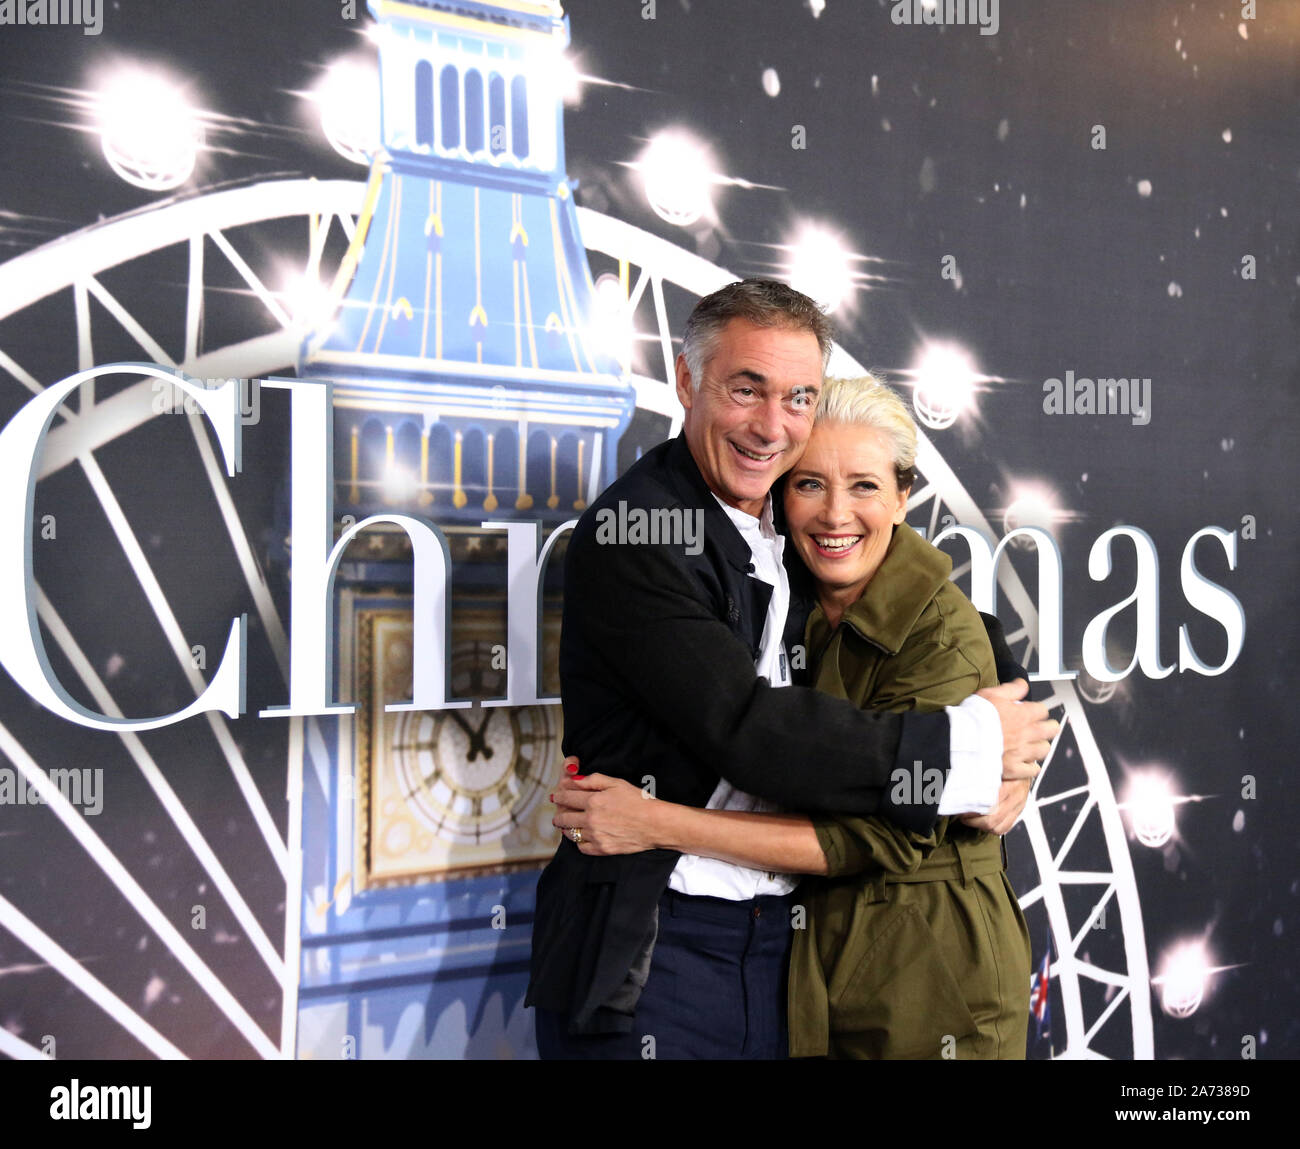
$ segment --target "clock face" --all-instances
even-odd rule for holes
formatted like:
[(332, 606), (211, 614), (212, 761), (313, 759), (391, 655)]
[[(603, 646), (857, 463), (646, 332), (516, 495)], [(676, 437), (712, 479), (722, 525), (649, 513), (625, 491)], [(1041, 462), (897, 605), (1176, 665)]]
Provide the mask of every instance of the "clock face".
[[(389, 716), (390, 745), (393, 764), (408, 804), (436, 836), (449, 842), (478, 844), (500, 838), (524, 820), (555, 778), (551, 756), (558, 742), (550, 707), (476, 707), (469, 709), (401, 713)], [(492, 651), (485, 642), (459, 643), (453, 650), (451, 683), (454, 698), (494, 697), (505, 693), (505, 671), (492, 669)]]
[(384, 706), (410, 698), (412, 665), (411, 615), (406, 610), (361, 608), (356, 613), (357, 657), (357, 768), (361, 803), (357, 813), (360, 884), (375, 885), (433, 880), (541, 864), (553, 854), (557, 839), (545, 797), (561, 774), (561, 714), (559, 706), (483, 706), (482, 701), (506, 694), (504, 648), (490, 639), (493, 612), (467, 611), (451, 645), (450, 697), (475, 702), (470, 708), (388, 713)]

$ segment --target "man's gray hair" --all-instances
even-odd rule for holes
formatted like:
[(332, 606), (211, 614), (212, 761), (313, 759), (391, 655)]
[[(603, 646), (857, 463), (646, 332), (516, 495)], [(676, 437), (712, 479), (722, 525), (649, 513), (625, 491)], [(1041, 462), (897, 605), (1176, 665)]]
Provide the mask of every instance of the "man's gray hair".
[(690, 372), (694, 389), (699, 390), (704, 369), (714, 353), (719, 333), (732, 319), (742, 319), (758, 326), (808, 331), (816, 337), (822, 357), (823, 369), (828, 361), (833, 341), (833, 327), (817, 303), (807, 296), (776, 280), (752, 278), (732, 283), (702, 298), (692, 312), (685, 326), (681, 351)]

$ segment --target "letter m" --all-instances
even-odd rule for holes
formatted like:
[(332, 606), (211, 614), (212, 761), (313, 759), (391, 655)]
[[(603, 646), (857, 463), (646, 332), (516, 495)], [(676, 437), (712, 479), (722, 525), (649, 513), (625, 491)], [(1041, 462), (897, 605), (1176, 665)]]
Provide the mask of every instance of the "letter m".
[(1030, 681), (1073, 679), (1078, 672), (1065, 670), (1062, 665), (1063, 583), (1061, 555), (1049, 532), (1037, 527), (1020, 527), (1008, 532), (993, 549), (983, 534), (970, 527), (954, 525), (940, 532), (932, 542), (937, 547), (951, 537), (963, 538), (970, 548), (970, 600), (980, 610), (995, 615), (998, 601), (997, 565), (1009, 543), (1018, 536), (1034, 540), (1038, 559), (1038, 592), (1036, 605), (1013, 571), (1009, 569), (1008, 596), (1030, 633), (1037, 629), (1036, 645), (1039, 652), (1039, 670), (1030, 673)]
[(49, 771), (49, 779), (52, 786), (58, 789), (59, 793), (72, 805), (79, 807), (82, 803), (82, 775), (80, 769), (66, 769), (56, 768)]

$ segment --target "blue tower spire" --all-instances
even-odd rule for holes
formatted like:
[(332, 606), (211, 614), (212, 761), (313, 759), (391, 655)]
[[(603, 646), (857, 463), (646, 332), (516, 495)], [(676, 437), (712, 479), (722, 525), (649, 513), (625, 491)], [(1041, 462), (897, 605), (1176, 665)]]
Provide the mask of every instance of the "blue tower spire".
[(561, 56), (568, 43), (568, 24), (558, 1), (370, 0), (380, 53), (382, 145), (373, 162), (365, 204), (339, 280), (342, 298), (330, 324), (303, 343), (298, 372), (335, 381), (337, 508), (362, 514), (395, 502), (433, 509), (436, 518), (473, 523), (486, 511), (568, 517), (615, 476), (616, 444), (634, 409), (634, 389), (589, 337), (593, 291), (564, 160)]

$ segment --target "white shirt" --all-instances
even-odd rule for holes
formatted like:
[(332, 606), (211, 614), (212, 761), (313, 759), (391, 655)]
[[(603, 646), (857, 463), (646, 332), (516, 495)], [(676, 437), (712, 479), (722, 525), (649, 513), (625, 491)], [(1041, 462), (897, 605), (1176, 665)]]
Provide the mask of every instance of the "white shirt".
[[(945, 708), (950, 720), (950, 769), (938, 808), (938, 814), (987, 813), (996, 803), (1002, 775), (1002, 733), (996, 708), (987, 700), (971, 695), (958, 706)], [(782, 559), (786, 539), (774, 528), (770, 494), (759, 519), (717, 500), (749, 546), (755, 570), (750, 574), (772, 587), (756, 665), (756, 675), (766, 677), (773, 687), (790, 686), (789, 664), (782, 640), (790, 599), (789, 581)], [(761, 895), (790, 893), (798, 885), (798, 875), (768, 872), (708, 858), (683, 854), (670, 876), (668, 887), (679, 893), (741, 901)], [(775, 813), (780, 806), (739, 790), (722, 778), (705, 808)]]
[[(782, 637), (789, 607), (790, 587), (782, 559), (786, 539), (774, 529), (770, 494), (765, 502), (761, 518), (756, 518), (717, 500), (749, 546), (754, 566), (751, 576), (772, 586), (755, 671), (774, 687), (789, 686), (791, 679)], [(761, 895), (780, 895), (792, 892), (800, 879), (790, 874), (774, 874), (705, 857), (683, 855), (669, 878), (669, 888), (684, 894), (742, 901)], [(705, 808), (767, 812), (776, 812), (780, 806), (739, 790), (722, 778)]]

